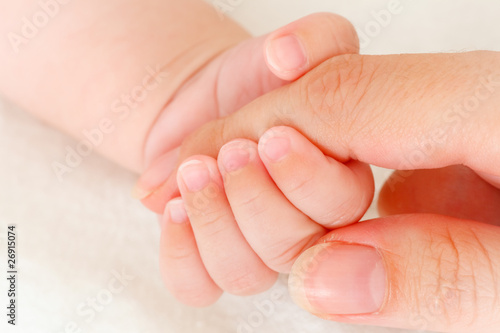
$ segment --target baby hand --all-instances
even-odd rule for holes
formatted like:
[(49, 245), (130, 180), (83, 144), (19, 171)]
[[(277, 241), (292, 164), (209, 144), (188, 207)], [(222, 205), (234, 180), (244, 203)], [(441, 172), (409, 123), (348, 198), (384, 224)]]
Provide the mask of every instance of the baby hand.
[(203, 124), (234, 112), (258, 97), (291, 81), (298, 78), (330, 57), (342, 54), (358, 52), (358, 41), (354, 28), (347, 20), (337, 15), (326, 13), (319, 13), (308, 16), (279, 29), (267, 36), (250, 39), (225, 52), (214, 59), (195, 75), (181, 88), (163, 111), (152, 128), (145, 145), (145, 157), (148, 168), (137, 184), (135, 192), (136, 197), (143, 199), (148, 198), (148, 207), (158, 213), (163, 212), (166, 202), (165, 196), (158, 190), (173, 170), (178, 160), (178, 148), (186, 137)]
[(168, 289), (181, 301), (192, 306), (204, 306), (213, 303), (224, 291), (239, 295), (248, 295), (261, 292), (272, 286), (279, 273), (288, 273), (297, 257), (330, 230), (358, 221), (370, 205), (374, 190), (372, 174), (367, 165), (357, 161), (351, 161), (343, 164), (327, 156), (296, 130), (282, 126), (269, 129), (257, 143), (244, 139), (233, 140), (222, 147), (217, 160), (207, 156), (194, 156), (185, 161), (179, 169), (177, 180), (182, 197), (171, 200), (167, 205), (163, 216), (160, 259), (163, 277)]

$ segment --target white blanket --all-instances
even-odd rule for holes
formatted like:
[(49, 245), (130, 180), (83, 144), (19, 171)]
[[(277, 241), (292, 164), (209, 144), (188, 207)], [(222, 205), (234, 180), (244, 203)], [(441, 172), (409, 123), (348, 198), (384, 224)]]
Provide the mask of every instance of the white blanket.
[[(290, 332), (399, 332), (399, 330), (336, 324), (318, 319), (296, 307), (289, 299), (283, 278), (274, 288), (275, 299), (269, 292), (253, 297), (235, 297), (226, 295), (212, 307), (205, 309), (191, 309), (176, 302), (162, 286), (158, 266), (159, 231), (155, 216), (128, 195), (137, 177), (94, 154), (62, 182), (58, 181), (51, 167), (53, 160), (63, 160), (66, 145), (74, 145), (72, 139), (45, 126), (16, 108), (0, 102), (0, 270), (0, 332), (51, 333), (74, 332), (173, 332), (177, 333)], [(498, 41), (500, 2), (486, 0), (480, 1), (451, 0), (443, 1), (375, 0), (357, 1), (325, 0), (209, 0), (225, 4), (231, 15), (256, 34), (264, 33), (312, 12), (329, 11), (341, 14), (352, 20), (362, 37), (363, 54), (457, 51), (480, 49), (500, 50)], [(17, 224), (18, 242), (18, 326), (7, 325), (6, 238), (8, 224)], [(401, 12), (388, 18), (379, 18), (376, 12), (387, 7), (399, 3)], [(389, 171), (378, 169), (376, 178), (378, 187)], [(369, 215), (375, 216), (373, 209)]]

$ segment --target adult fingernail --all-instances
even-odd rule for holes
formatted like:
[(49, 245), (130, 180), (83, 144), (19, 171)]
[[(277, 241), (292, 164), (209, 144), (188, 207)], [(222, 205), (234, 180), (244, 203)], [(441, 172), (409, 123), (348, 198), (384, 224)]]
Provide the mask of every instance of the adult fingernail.
[(170, 216), (170, 220), (175, 223), (178, 224), (186, 223), (188, 220), (188, 216), (184, 206), (184, 203), (182, 199), (173, 199), (175, 200), (171, 200), (167, 205), (167, 208), (169, 216)]
[(132, 190), (132, 197), (141, 200), (149, 196), (160, 186), (166, 181), (175, 168), (180, 152), (180, 148), (177, 148), (164, 155), (153, 163), (144, 173), (139, 179)]
[(264, 154), (267, 159), (273, 162), (279, 162), (287, 156), (290, 151), (291, 147), (290, 141), (287, 137), (283, 136), (277, 136), (267, 137), (265, 134), (262, 139), (259, 143), (259, 148), (260, 152)]
[(368, 246), (339, 243), (325, 243), (313, 247), (304, 252), (297, 260), (292, 269), (289, 280), (289, 287), (292, 297), (296, 303), (312, 313), (320, 315), (345, 315), (368, 314), (376, 312), (380, 310), (385, 299), (387, 280), (383, 259), (376, 249)]
[(268, 44), (266, 51), (269, 64), (275, 69), (281, 72), (289, 72), (299, 70), (303, 68), (307, 65), (307, 57), (303, 45), (296, 35), (287, 35), (271, 40)]
[(209, 170), (206, 164), (201, 161), (197, 160), (192, 160), (182, 164), (179, 168), (179, 172), (182, 179), (188, 190), (192, 192), (197, 192), (205, 188), (209, 184), (210, 180), (210, 175)]
[(242, 168), (248, 164), (250, 160), (250, 153), (244, 145), (246, 143), (242, 142), (235, 141), (227, 144), (222, 147), (220, 151), (219, 158), (222, 164), (222, 168), (224, 172), (229, 173), (234, 172)]

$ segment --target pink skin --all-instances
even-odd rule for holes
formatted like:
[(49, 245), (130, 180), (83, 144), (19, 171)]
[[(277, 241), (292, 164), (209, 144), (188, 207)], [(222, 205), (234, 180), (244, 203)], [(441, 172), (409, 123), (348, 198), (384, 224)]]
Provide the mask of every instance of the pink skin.
[[(352, 25), (342, 17), (327, 13), (320, 13), (308, 16), (277, 30), (269, 35), (245, 41), (217, 57), (182, 87), (160, 116), (151, 131), (145, 147), (145, 157), (148, 169), (139, 180), (134, 191), (134, 196), (143, 200), (147, 207), (161, 215), (167, 201), (162, 187), (166, 179), (176, 165), (177, 150), (183, 139), (200, 126), (209, 121), (230, 114), (256, 98), (301, 76), (330, 57), (346, 53), (358, 53), (358, 40)], [(294, 43), (282, 42), (291, 37)], [(282, 54), (289, 54), (285, 59)]]
[(217, 160), (207, 156), (193, 156), (183, 163), (178, 174), (178, 183), (189, 221), (185, 220), (182, 228), (172, 221), (172, 217), (184, 214), (172, 213), (172, 206), (180, 207), (178, 198), (168, 202), (164, 221), (160, 260), (167, 288), (181, 301), (194, 306), (205, 306), (214, 302), (223, 291), (241, 295), (257, 293), (270, 287), (276, 278), (276, 272), (289, 272), (293, 264), (303, 250), (311, 246), (331, 228), (357, 221), (367, 209), (373, 196), (373, 180), (368, 166), (358, 162), (342, 164), (326, 156), (297, 131), (287, 127), (276, 127), (264, 134), (258, 144), (249, 140), (239, 139), (228, 143), (221, 150)]
[[(455, 54), (434, 54), (337, 57), (324, 63), (297, 82), (259, 98), (233, 115), (206, 125), (184, 142), (180, 159), (196, 154), (214, 155), (229, 142), (240, 137), (262, 141), (262, 133), (276, 125), (276, 111), (288, 110), (287, 124), (298, 131), (325, 154), (340, 162), (362, 161), (383, 167), (404, 169), (386, 184), (389, 191), (396, 191), (393, 195), (384, 197), (384, 213), (405, 213), (350, 225), (330, 231), (313, 246), (299, 256), (291, 271), (289, 285), (294, 301), (312, 313), (328, 320), (412, 329), (418, 328), (449, 332), (496, 332), (500, 324), (498, 314), (500, 294), (500, 232), (496, 210), (499, 189), (489, 185), (498, 185), (500, 157), (499, 153), (500, 56), (498, 52), (479, 51)], [(270, 147), (269, 158), (280, 163), (289, 146), (280, 138), (277, 147)], [(288, 170), (286, 178), (302, 183), (300, 168), (306, 167), (306, 163)], [(473, 112), (465, 113), (466, 107), (457, 110), (457, 100), (467, 105), (478, 96), (482, 98)], [(259, 214), (271, 203), (262, 199), (253, 210)], [(292, 197), (278, 184), (278, 174), (268, 171), (292, 204)], [(244, 222), (237, 220), (250, 243), (252, 238), (244, 232)], [(254, 182), (243, 188), (263, 186)], [(232, 205), (231, 189), (225, 189)], [(311, 171), (322, 174), (319, 167)], [(307, 162), (307, 156), (297, 161)], [(274, 235), (280, 241), (281, 233)]]

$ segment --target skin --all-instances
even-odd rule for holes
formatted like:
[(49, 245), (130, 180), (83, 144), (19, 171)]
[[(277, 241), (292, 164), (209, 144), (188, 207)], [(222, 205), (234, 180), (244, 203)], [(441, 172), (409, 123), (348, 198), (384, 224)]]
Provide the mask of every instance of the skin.
[[(186, 233), (187, 252), (173, 252), (173, 258), (191, 257), (189, 268), (198, 267), (199, 279), (183, 290), (173, 287), (180, 297), (191, 290), (195, 305), (210, 304), (223, 289), (240, 294), (250, 294), (267, 287), (256, 284), (263, 280), (270, 286), (275, 271), (287, 271), (295, 257), (322, 235), (320, 242), (352, 242), (377, 248), (386, 260), (390, 286), (402, 292), (387, 297), (383, 307), (375, 313), (361, 316), (340, 316), (307, 308), (321, 317), (350, 322), (412, 328), (411, 317), (425, 315), (425, 300), (441, 295), (442, 290), (423, 286), (438, 286), (442, 276), (458, 276), (452, 290), (465, 290), (471, 295), (443, 305), (447, 316), (429, 319), (426, 328), (444, 331), (485, 330), (496, 327), (496, 275), (499, 265), (498, 228), (490, 224), (495, 218), (495, 210), (484, 215), (479, 198), (494, 201), (500, 178), (497, 170), (498, 154), (498, 55), (489, 51), (457, 55), (351, 56), (326, 59), (342, 53), (357, 53), (356, 39), (348, 23), (329, 18), (313, 28), (314, 19), (304, 26), (293, 25), (277, 32), (275, 36), (291, 33), (299, 37), (307, 54), (307, 63), (294, 71), (280, 71), (260, 51), (248, 54), (247, 50), (264, 50), (270, 37), (250, 41), (247, 33), (230, 20), (221, 20), (216, 12), (202, 1), (145, 1), (80, 2), (67, 5), (34, 37), (16, 47), (6, 39), (0, 41), (1, 68), (0, 89), (3, 96), (56, 127), (80, 139), (110, 114), (115, 128), (95, 150), (132, 171), (154, 170), (165, 153), (176, 150), (183, 138), (202, 123), (176, 123), (187, 118), (178, 106), (193, 107), (190, 97), (204, 86), (211, 106), (197, 114), (204, 122), (243, 108), (236, 115), (211, 123), (189, 138), (178, 152), (182, 161), (194, 154), (212, 166), (214, 184), (221, 185), (220, 166), (215, 161), (220, 148), (234, 139), (241, 138), (257, 143), (264, 132), (277, 125), (288, 125), (317, 147), (324, 156), (324, 166), (346, 171), (356, 180), (355, 192), (370, 197), (370, 184), (359, 179), (370, 179), (363, 167), (365, 163), (398, 169), (427, 169), (463, 164), (493, 187), (473, 185), (480, 195), (460, 199), (472, 205), (458, 213), (448, 202), (433, 207), (420, 198), (418, 208), (411, 202), (428, 194), (424, 187), (431, 189), (435, 179), (462, 179), (445, 170), (445, 178), (433, 174), (395, 175), (399, 191), (408, 193), (399, 200), (384, 195), (381, 207), (385, 213), (435, 212), (451, 216), (415, 214), (386, 218), (328, 232), (330, 212), (320, 212), (303, 198), (294, 199), (294, 193), (281, 180), (297, 170), (273, 170), (262, 158), (268, 178), (258, 159), (252, 161), (261, 187), (282, 184), (274, 198), (287, 198), (292, 205), (283, 208), (301, 227), (288, 229), (283, 249), (292, 249), (288, 256), (269, 257), (271, 250), (240, 222), (246, 216), (234, 208), (239, 192), (216, 196), (220, 209), (231, 208), (236, 220), (228, 231), (241, 232), (241, 245), (247, 249), (245, 256), (253, 256), (253, 271), (240, 272), (240, 278), (221, 282), (221, 267), (206, 268), (212, 254), (202, 256), (200, 232), (186, 223), (177, 223)], [(150, 208), (162, 212), (167, 202), (181, 193), (187, 199), (189, 195), (175, 175), (164, 182), (169, 173), (142, 182), (140, 195)], [(10, 14), (0, 24), (1, 34), (19, 33), (23, 17), (39, 10), (34, 0), (3, 2), (1, 9)], [(138, 105), (128, 96), (134, 87), (145, 82), (149, 66), (162, 82)], [(414, 262), (414, 254), (435, 248), (435, 239), (446, 249), (461, 255), (437, 262), (433, 253), (420, 262)], [(469, 111), (460, 109), (441, 117), (450, 106), (466, 102), (463, 97), (477, 96), (480, 87), (480, 103)], [(253, 99), (303, 75), (323, 63), (298, 81), (244, 106)], [(157, 133), (171, 132), (167, 114), (171, 114), (179, 132), (166, 139)], [(224, 96), (209, 94), (219, 85), (226, 86), (230, 83), (234, 90)], [(334, 43), (325, 43), (310, 32), (323, 28)], [(347, 202), (346, 216), (354, 221), (360, 213)], [(127, 111), (113, 112), (116, 99), (128, 105)], [(208, 299), (195, 288), (204, 285), (212, 290)], [(410, 237), (415, 241), (411, 251), (399, 241)], [(443, 181), (441, 187), (434, 187), (437, 193), (450, 184), (457, 189), (456, 181)], [(472, 302), (486, 291), (490, 297), (487, 302)], [(480, 86), (482, 78), (491, 78), (490, 89)], [(422, 176), (412, 187), (403, 179)], [(431, 273), (423, 277), (418, 273), (423, 270)], [(480, 287), (473, 282), (477, 279), (484, 281)], [(360, 166), (360, 176), (356, 172), (355, 163)], [(154, 31), (154, 38), (143, 38)], [(350, 201), (360, 201), (356, 194)], [(185, 270), (186, 277), (193, 271)]]
[[(223, 146), (217, 159), (206, 156), (195, 156), (188, 159), (180, 168), (191, 168), (194, 162), (203, 163), (210, 172), (210, 181), (195, 191), (189, 189), (180, 175), (178, 179), (182, 199), (174, 199), (167, 206), (163, 217), (160, 259), (164, 279), (168, 287), (179, 300), (193, 306), (203, 306), (213, 303), (223, 291), (239, 295), (254, 294), (268, 289), (275, 281), (278, 273), (289, 273), (292, 266), (301, 253), (315, 243), (330, 230), (359, 220), (370, 204), (373, 196), (373, 180), (368, 165), (354, 161), (346, 164), (340, 163), (325, 155), (298, 132), (288, 127), (280, 127), (271, 129), (258, 144), (250, 140), (238, 139)], [(288, 155), (277, 162), (266, 155), (266, 141), (275, 136), (290, 139)], [(186, 207), (185, 219), (181, 224), (172, 220), (172, 203), (180, 203), (182, 208)], [(241, 160), (245, 151), (249, 156)], [(235, 165), (242, 166), (235, 171)], [(289, 178), (294, 173), (294, 180)]]
[[(367, 56), (352, 55), (332, 58), (311, 71), (298, 81), (257, 99), (233, 115), (207, 124), (184, 142), (179, 160), (221, 158), (221, 149), (242, 139), (258, 142), (278, 125), (285, 125), (297, 131), (326, 156), (348, 166), (355, 161), (401, 170), (392, 175), (382, 191), (379, 205), (382, 215), (390, 216), (329, 231), (317, 241), (318, 246), (334, 247), (340, 244), (358, 244), (375, 250), (383, 261), (388, 293), (376, 311), (360, 315), (338, 314), (324, 311), (308, 299), (305, 284), (291, 284), (291, 292), (296, 301), (307, 310), (325, 319), (354, 323), (452, 332), (493, 331), (498, 327), (498, 279), (500, 260), (498, 200), (500, 183), (498, 144), (500, 140), (498, 129), (500, 125), (497, 110), (500, 100), (500, 56), (496, 52), (480, 51), (457, 54)], [(175, 172), (157, 191), (162, 197), (153, 195), (143, 200), (149, 206), (156, 207), (178, 195), (177, 182), (189, 213), (189, 199)], [(254, 181), (251, 186), (225, 189), (227, 200), (241, 230), (245, 235), (248, 218), (238, 213), (241, 206), (232, 202), (259, 184)], [(290, 179), (299, 184), (310, 179), (295, 170), (308, 167), (300, 164), (296, 169), (276, 173), (266, 165), (268, 173), (279, 188), (280, 179)], [(253, 202), (257, 211), (279, 214), (268, 199)], [(314, 247), (298, 256), (297, 262), (317, 261), (321, 266), (321, 258), (315, 259)], [(291, 270), (291, 281), (304, 281), (307, 277), (298, 264)], [(198, 206), (198, 215), (191, 215), (193, 230), (205, 221)], [(312, 210), (308, 205), (290, 201), (290, 206), (301, 211)], [(332, 197), (317, 183), (314, 193), (321, 197)], [(370, 190), (366, 183), (358, 182), (361, 192)], [(436, 300), (440, 310), (438, 315), (429, 300)], [(309, 174), (321, 173), (322, 164), (316, 164), (318, 169), (310, 170)], [(280, 188), (283, 197), (289, 198), (286, 188)], [(275, 234), (279, 244), (284, 229)], [(249, 242), (257, 236), (251, 233), (245, 237)], [(298, 161), (309, 158), (304, 155)]]
[[(0, 91), (5, 98), (18, 105), (42, 120), (80, 140), (86, 139), (82, 131), (97, 128), (102, 119), (109, 118), (115, 128), (94, 150), (132, 171), (141, 172), (147, 165), (144, 148), (148, 134), (159, 115), (181, 87), (195, 74), (221, 53), (251, 36), (230, 19), (221, 20), (217, 12), (209, 5), (200, 0), (174, 1), (149, 0), (143, 1), (93, 1), (73, 2), (60, 6), (58, 13), (33, 37), (20, 44), (3, 37), (0, 43), (1, 70)], [(0, 32), (4, 37), (13, 32), (22, 37), (23, 16), (32, 21), (32, 15), (42, 11), (37, 0), (24, 0), (15, 2), (2, 1), (0, 9), (5, 13), (9, 13), (0, 24)], [(134, 88), (155, 80), (147, 80), (152, 70), (158, 81), (139, 102), (131, 97)], [(179, 25), (183, 27), (179, 34)]]
[[(266, 36), (246, 41), (218, 57), (189, 81), (166, 107), (149, 133), (144, 152), (149, 165), (148, 170), (139, 180), (136, 188), (135, 197), (142, 198), (148, 196), (164, 181), (177, 161), (181, 142), (190, 133), (208, 121), (230, 114), (259, 96), (288, 82), (283, 80), (295, 80), (330, 57), (346, 53), (357, 53), (359, 49), (357, 36), (353, 27), (348, 21), (338, 15), (323, 13), (308, 16), (290, 24)], [(283, 68), (270, 58), (270, 50), (273, 41), (285, 36), (292, 36), (298, 39), (302, 45), (301, 50), (295, 50), (306, 55), (304, 64), (295, 69)], [(156, 210), (162, 213), (164, 205)], [(290, 54), (290, 50), (285, 50), (284, 53)], [(193, 99), (194, 95), (201, 97)], [(214, 90), (218, 92), (214, 97)], [(323, 41), (330, 40), (329, 44)], [(324, 39), (317, 38), (322, 35)]]
[[(350, 23), (336, 15), (320, 15), (276, 31), (273, 36), (278, 37), (284, 34), (296, 34), (306, 42), (305, 48), (318, 50), (311, 53), (306, 66), (297, 71), (281, 73), (268, 65), (264, 56), (266, 37), (254, 38), (237, 24), (202, 0), (89, 1), (60, 5), (57, 14), (33, 36), (24, 37), (22, 28), (25, 16), (30, 22), (35, 14), (43, 11), (36, 0), (25, 0), (14, 2), (2, 1), (0, 5), (2, 12), (9, 13), (0, 23), (0, 33), (5, 37), (0, 42), (1, 71), (0, 92), (4, 98), (21, 107), (47, 123), (80, 140), (86, 140), (84, 133), (98, 128), (103, 119), (113, 127), (102, 142), (93, 146), (93, 150), (122, 166), (136, 172), (142, 172), (157, 160), (160, 155), (179, 146), (184, 137), (206, 122), (231, 113), (257, 97), (295, 79), (331, 56), (346, 52), (357, 52), (357, 37)], [(331, 43), (320, 42), (313, 32), (320, 32), (325, 36), (330, 35)], [(145, 85), (149, 87), (144, 95), (140, 95), (140, 88)], [(193, 95), (201, 96), (195, 102)], [(203, 99), (203, 105), (195, 104)]]
[[(96, 144), (92, 149), (122, 166), (137, 172), (159, 168), (162, 172), (172, 159), (158, 158), (171, 151), (174, 157), (184, 137), (206, 122), (230, 114), (257, 97), (301, 76), (325, 60), (335, 55), (359, 52), (358, 41), (354, 28), (348, 21), (338, 15), (323, 13), (315, 14), (288, 25), (266, 36), (253, 38), (233, 21), (223, 16), (203, 1), (194, 0), (182, 1), (90, 1), (59, 5), (55, 15), (46, 26), (39, 28), (34, 36), (26, 37), (22, 30), (23, 16), (32, 21), (32, 14), (43, 14), (38, 2), (33, 0), (14, 2), (2, 2), (1, 9), (10, 15), (0, 23), (0, 32), (10, 38), (0, 40), (1, 71), (0, 90), (3, 97), (20, 106), (40, 119), (80, 140), (87, 140), (86, 132), (95, 131), (104, 120), (114, 128), (107, 132), (102, 143)], [(296, 68), (282, 67), (273, 57), (273, 52), (288, 53), (271, 45), (274, 39), (291, 35), (299, 41), (304, 62)], [(164, 172), (140, 180), (142, 190), (135, 193), (138, 197), (146, 195), (163, 181), (165, 176)], [(132, 96), (137, 87), (146, 89), (146, 97), (140, 101)], [(199, 298), (202, 303), (215, 298), (216, 294), (203, 293)], [(239, 293), (253, 293), (252, 288), (239, 287)], [(187, 288), (181, 294), (199, 290), (195, 288)], [(154, 38), (143, 38), (152, 34)]]
[[(86, 133), (98, 130), (103, 121), (111, 124), (112, 130), (106, 132), (103, 142), (95, 145), (92, 149), (132, 171), (158, 168), (162, 171), (159, 176), (142, 178), (139, 183), (143, 188), (136, 195), (145, 196), (164, 180), (164, 168), (173, 158), (158, 157), (170, 153), (175, 158), (183, 138), (208, 121), (232, 113), (252, 100), (301, 76), (330, 57), (345, 53), (357, 53), (359, 49), (357, 36), (351, 24), (340, 16), (325, 13), (315, 14), (288, 25), (266, 36), (251, 38), (243, 29), (202, 1), (165, 1), (149, 0), (140, 2), (88, 2), (57, 6), (56, 14), (46, 26), (38, 28), (34, 36), (26, 37), (23, 18), (33, 21), (33, 14), (43, 14), (37, 1), (26, 1), (2, 4), (2, 10), (12, 14), (0, 24), (0, 32), (9, 37), (0, 42), (0, 53), (3, 59), (0, 89), (3, 96), (49, 124), (81, 140), (88, 140)], [(207, 304), (220, 295), (221, 289), (213, 283), (197, 255), (188, 267), (189, 279), (184, 278), (182, 267), (176, 270), (179, 281), (192, 281), (192, 270), (199, 279), (171, 290), (199, 305)], [(239, 279), (234, 277), (225, 285), (219, 281), (223, 288), (238, 294), (250, 294), (269, 287), (277, 275), (267, 267), (272, 260), (264, 264), (248, 245), (246, 249), (262, 273), (249, 282), (250, 273), (259, 269), (242, 271)], [(324, 234), (323, 228), (304, 220), (311, 230), (309, 239), (302, 240), (304, 230), (290, 230), (289, 245), (296, 247), (295, 254), (287, 257), (283, 263), (272, 265), (281, 271), (288, 271), (301, 249), (310, 245)], [(273, 56), (273, 52), (290, 55), (289, 50), (273, 46), (273, 41), (285, 36), (292, 36), (302, 45), (296, 56), (304, 61), (296, 67), (284, 66)], [(193, 245), (193, 232), (187, 229), (188, 237), (179, 237), (167, 242), (169, 249), (181, 239)], [(147, 94), (144, 99), (133, 94), (137, 87)], [(224, 270), (216, 267), (212, 272), (224, 278)], [(242, 234), (237, 248), (247, 243)], [(173, 256), (187, 257), (174, 251)], [(154, 32), (154, 38), (144, 38)], [(238, 232), (238, 226), (234, 226), (233, 233)], [(302, 248), (294, 245), (302, 241)]]

